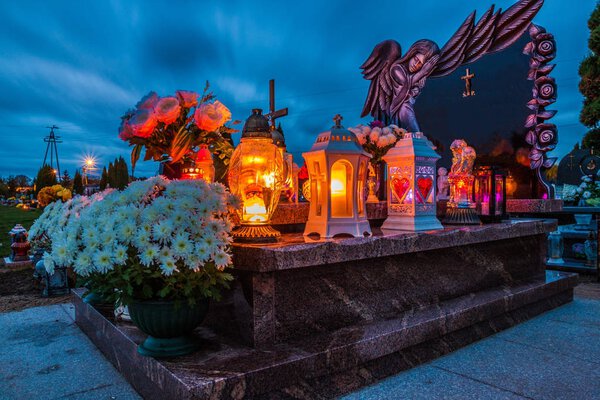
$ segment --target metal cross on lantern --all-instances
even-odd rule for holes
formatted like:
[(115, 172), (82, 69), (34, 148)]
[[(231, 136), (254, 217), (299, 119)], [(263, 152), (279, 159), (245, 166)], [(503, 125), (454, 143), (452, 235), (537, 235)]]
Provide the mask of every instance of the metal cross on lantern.
[(269, 120), (271, 125), (271, 130), (276, 130), (275, 121), (276, 119), (288, 115), (288, 107), (279, 110), (275, 110), (275, 82), (273, 78), (269, 82), (269, 113), (265, 115)]
[(335, 127), (339, 128), (340, 126), (341, 128), (341, 122), (343, 119), (343, 118), (340, 114), (336, 114), (333, 119), (335, 123)]
[(465, 75), (460, 78), (465, 81), (465, 90), (463, 93), (463, 97), (467, 97), (474, 96), (476, 91), (472, 90), (472, 84), (471, 82), (475, 75), (474, 73), (471, 73), (469, 68), (467, 68), (466, 71)]

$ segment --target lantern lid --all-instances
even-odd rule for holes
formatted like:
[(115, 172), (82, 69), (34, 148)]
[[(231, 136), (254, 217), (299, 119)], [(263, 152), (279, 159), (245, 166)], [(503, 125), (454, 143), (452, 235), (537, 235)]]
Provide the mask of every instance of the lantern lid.
[(9, 232), (10, 235), (13, 236), (20, 233), (25, 233), (27, 232), (25, 228), (20, 224), (16, 224)]
[(282, 148), (286, 148), (285, 139), (283, 132), (281, 128), (281, 124), (276, 128), (272, 129), (271, 133), (273, 140), (273, 142), (277, 147)]
[(410, 133), (412, 132), (407, 132), (397, 141), (395, 146), (389, 150), (387, 154), (383, 157), (384, 161), (398, 157), (408, 157), (406, 156), (427, 158), (436, 160), (442, 157), (435, 151), (435, 147), (422, 132)]
[(268, 119), (262, 114), (262, 109), (253, 109), (251, 114), (246, 121), (244, 125), (241, 137), (244, 138), (272, 138), (271, 132)]
[(361, 154), (371, 158), (372, 156), (364, 150), (358, 142), (356, 135), (342, 126), (341, 123), (342, 118), (338, 113), (334, 118), (335, 124), (330, 131), (323, 132), (318, 135), (316, 140), (311, 149), (311, 151), (322, 151), (346, 154)]
[(200, 147), (199, 151), (197, 152), (196, 159), (196, 163), (207, 162), (212, 162), (212, 155), (206, 144), (201, 144)]

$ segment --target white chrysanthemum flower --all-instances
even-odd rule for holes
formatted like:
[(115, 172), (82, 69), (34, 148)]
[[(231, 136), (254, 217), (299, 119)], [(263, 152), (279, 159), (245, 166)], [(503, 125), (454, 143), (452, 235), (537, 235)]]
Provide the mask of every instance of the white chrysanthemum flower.
[(70, 260), (70, 256), (69, 247), (65, 240), (61, 240), (57, 241), (55, 240), (52, 247), (52, 256), (56, 264), (60, 266), (67, 266)]
[(53, 275), (54, 273), (55, 264), (51, 254), (44, 252), (43, 257), (44, 266), (46, 270), (49, 275)]
[(214, 256), (214, 261), (217, 268), (221, 271), (226, 267), (231, 264), (231, 257), (227, 252), (220, 250), (222, 251), (217, 251)]
[(80, 275), (87, 276), (91, 272), (92, 262), (92, 257), (86, 252), (80, 252), (76, 258), (74, 264), (74, 269), (76, 273)]
[(114, 261), (116, 265), (124, 265), (126, 262), (128, 258), (127, 247), (122, 245), (118, 245), (114, 247), (113, 254)]
[(195, 254), (197, 255), (198, 259), (200, 262), (204, 262), (208, 260), (210, 258), (211, 250), (204, 242), (200, 242), (195, 244)]
[(142, 227), (142, 228), (138, 229), (138, 230), (132, 242), (135, 246), (141, 249), (151, 244), (151, 233), (147, 231)]
[(165, 257), (161, 259), (160, 269), (165, 276), (169, 276), (173, 274), (173, 272), (177, 271), (177, 267), (175, 261), (175, 259), (171, 257)]
[(159, 247), (155, 245), (151, 245), (145, 248), (144, 248), (140, 255), (139, 254), (140, 262), (145, 266), (150, 266), (154, 261), (158, 259), (160, 251)]
[(114, 243), (116, 239), (116, 235), (114, 231), (111, 229), (103, 232), (100, 236), (100, 240), (102, 244), (106, 246), (110, 245)]
[(188, 235), (184, 233), (178, 233), (175, 237), (172, 243), (172, 250), (175, 255), (179, 258), (183, 258), (187, 256), (194, 248), (192, 244), (188, 239)]
[(124, 221), (118, 229), (118, 237), (121, 242), (128, 244), (133, 240), (135, 235), (137, 231), (135, 221)]
[(173, 223), (169, 220), (163, 220), (154, 226), (153, 231), (153, 236), (154, 240), (162, 243), (166, 243), (171, 240), (171, 236), (173, 232)]
[(582, 195), (583, 198), (586, 199), (590, 198), (591, 196), (591, 192), (587, 191), (585, 191)]
[(105, 273), (113, 268), (113, 262), (112, 257), (110, 251), (106, 250), (107, 249), (103, 249), (98, 251), (94, 254), (93, 260), (94, 266), (100, 273)]

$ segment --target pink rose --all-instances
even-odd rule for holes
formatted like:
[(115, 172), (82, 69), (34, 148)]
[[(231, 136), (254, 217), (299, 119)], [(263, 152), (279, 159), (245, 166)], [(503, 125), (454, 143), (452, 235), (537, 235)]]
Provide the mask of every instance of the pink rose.
[(194, 114), (194, 119), (196, 124), (200, 129), (208, 131), (216, 131), (221, 126), (231, 119), (231, 113), (228, 108), (217, 100), (213, 103), (204, 103), (197, 108)]
[(176, 94), (179, 99), (181, 106), (185, 108), (190, 108), (196, 106), (198, 103), (198, 94), (194, 92), (178, 90)]
[(151, 91), (139, 101), (135, 108), (138, 110), (148, 110), (152, 111), (158, 102), (160, 98), (159, 97), (155, 92)]
[(181, 108), (178, 99), (174, 97), (165, 97), (160, 99), (154, 108), (154, 113), (157, 121), (165, 123), (165, 125), (169, 125), (176, 121), (180, 114)]
[(130, 126), (134, 136), (143, 138), (147, 138), (151, 136), (158, 122), (155, 117), (151, 110), (141, 109), (143, 110), (138, 110), (128, 122), (129, 126)]
[(122, 123), (119, 129), (119, 136), (122, 140), (127, 141), (133, 137), (134, 133), (127, 119), (123, 119)]

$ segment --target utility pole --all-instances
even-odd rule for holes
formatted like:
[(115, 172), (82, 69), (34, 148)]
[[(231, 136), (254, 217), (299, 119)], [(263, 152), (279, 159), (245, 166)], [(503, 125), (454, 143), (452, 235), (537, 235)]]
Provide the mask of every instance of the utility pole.
[[(47, 165), (48, 152), (50, 152), (50, 166), (54, 171), (58, 181), (60, 182), (61, 177), (59, 161), (57, 149), (57, 143), (62, 143), (62, 140), (60, 140), (60, 136), (56, 136), (54, 132), (55, 129), (61, 129), (55, 125), (46, 127), (50, 129), (50, 134), (43, 139), (47, 144), (44, 160), (42, 166)], [(54, 167), (54, 156), (56, 159), (56, 170)]]

